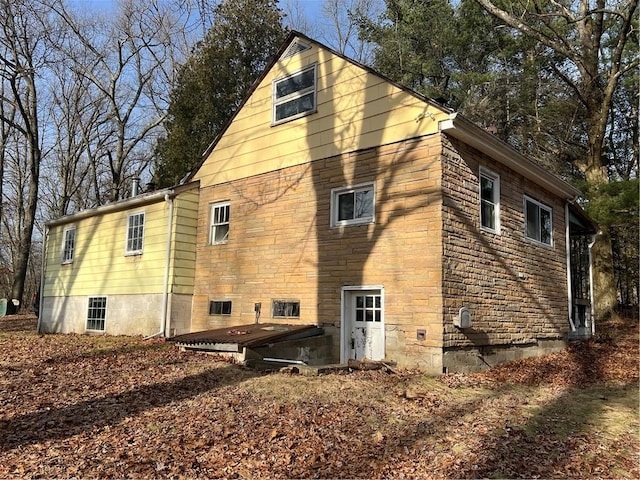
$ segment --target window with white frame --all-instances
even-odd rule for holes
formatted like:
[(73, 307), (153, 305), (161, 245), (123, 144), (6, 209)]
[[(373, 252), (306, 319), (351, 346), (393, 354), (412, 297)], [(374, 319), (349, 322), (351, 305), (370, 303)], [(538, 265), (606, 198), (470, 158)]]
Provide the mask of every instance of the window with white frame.
[(88, 297), (88, 309), (86, 326), (87, 330), (100, 331), (105, 331), (107, 297)]
[(210, 233), (209, 244), (220, 244), (228, 242), (230, 215), (230, 202), (222, 202), (222, 203), (211, 204), (210, 223)]
[(529, 197), (525, 196), (524, 200), (525, 220), (525, 237), (531, 240), (547, 245), (552, 245), (552, 233), (553, 229), (552, 214), (552, 209)]
[(298, 72), (283, 78), (278, 79), (273, 82), (273, 124), (276, 124), (312, 113), (316, 111), (316, 64), (304, 69)]
[(375, 184), (372, 182), (351, 187), (338, 188), (332, 190), (331, 205), (331, 222), (332, 226), (338, 226), (371, 223), (374, 221), (375, 208)]
[(300, 318), (300, 301), (282, 300), (273, 300), (273, 318)]
[(498, 175), (488, 170), (480, 167), (480, 212), (481, 228), (492, 232), (499, 233), (500, 229), (500, 179)]
[(356, 299), (355, 312), (356, 315), (355, 320), (359, 322), (381, 322), (382, 318), (382, 314), (381, 295), (358, 295), (354, 298)]
[(72, 263), (74, 259), (75, 245), (76, 241), (76, 227), (75, 226), (64, 229), (63, 236), (62, 255), (61, 262), (64, 264)]
[(127, 226), (126, 254), (138, 254), (142, 253), (143, 247), (145, 214), (142, 212), (128, 215)]
[(209, 315), (230, 315), (232, 308), (232, 301), (210, 301), (209, 310)]

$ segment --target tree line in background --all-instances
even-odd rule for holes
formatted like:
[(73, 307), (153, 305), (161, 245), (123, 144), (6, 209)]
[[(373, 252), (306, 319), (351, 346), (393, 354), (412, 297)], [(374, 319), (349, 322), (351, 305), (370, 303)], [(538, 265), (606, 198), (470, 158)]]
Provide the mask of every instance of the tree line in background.
[(638, 212), (639, 100), (637, 0), (534, 0), (526, 4), (510, 0), (324, 0), (321, 16), (313, 21), (302, 15), (301, 4), (292, 1), (283, 7), (275, 0), (227, 0), (221, 3), (196, 0), (123, 0), (109, 12), (80, 11), (61, 0), (0, 0), (0, 97), (0, 295), (23, 299), (27, 277), (27, 292), (37, 289), (42, 234), (47, 220), (124, 198), (130, 193), (132, 179), (141, 177), (162, 187), (177, 184), (202, 158), (202, 154), (223, 128), (292, 27), (397, 81), (460, 112), (577, 186), (585, 193), (581, 203), (603, 229), (594, 249), (595, 281), (601, 315), (608, 312), (617, 304), (638, 304)]

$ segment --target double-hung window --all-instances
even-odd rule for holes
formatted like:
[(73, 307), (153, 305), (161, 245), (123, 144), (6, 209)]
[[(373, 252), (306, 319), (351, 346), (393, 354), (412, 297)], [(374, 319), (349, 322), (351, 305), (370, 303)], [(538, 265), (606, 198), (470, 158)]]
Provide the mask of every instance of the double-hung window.
[(126, 254), (132, 255), (133, 254), (141, 254), (143, 250), (144, 228), (145, 215), (143, 212), (129, 215), (127, 222)]
[(306, 115), (316, 111), (316, 64), (304, 69), (298, 72), (283, 78), (278, 79), (273, 82), (273, 117), (272, 121), (274, 125), (279, 123)]
[(496, 233), (500, 232), (500, 180), (498, 175), (481, 167), (479, 176), (480, 180), (480, 213), (481, 229)]
[(105, 326), (106, 318), (107, 298), (105, 297), (88, 297), (88, 308), (86, 328), (93, 331), (105, 331)]
[(552, 209), (529, 197), (524, 196), (525, 222), (525, 237), (531, 240), (547, 245), (552, 245), (552, 233), (553, 229), (552, 220)]
[(210, 233), (209, 244), (220, 244), (228, 242), (230, 217), (230, 202), (222, 202), (222, 203), (211, 204), (210, 223)]
[(372, 182), (351, 187), (338, 188), (332, 190), (331, 205), (331, 226), (337, 226), (372, 223), (374, 221), (375, 207), (375, 184)]
[(64, 230), (63, 236), (62, 255), (61, 262), (64, 264), (72, 263), (74, 259), (75, 246), (76, 240), (76, 227), (69, 227)]

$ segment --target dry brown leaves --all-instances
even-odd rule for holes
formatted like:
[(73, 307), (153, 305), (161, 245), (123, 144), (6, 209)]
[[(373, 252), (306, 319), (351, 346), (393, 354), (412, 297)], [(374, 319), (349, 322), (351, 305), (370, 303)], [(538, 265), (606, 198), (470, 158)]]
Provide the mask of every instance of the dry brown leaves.
[(599, 326), (599, 333), (594, 338), (587, 341), (571, 343), (565, 350), (552, 354), (498, 365), (474, 377), (478, 380), (500, 384), (505, 382), (524, 385), (533, 385), (546, 384), (583, 386), (599, 383), (624, 383), (637, 382), (639, 377), (639, 343), (637, 322), (615, 319)]
[(279, 374), (260, 374), (207, 355), (179, 352), (172, 344), (124, 337), (94, 337), (74, 335), (39, 335), (8, 326), (6, 318), (0, 324), (0, 478), (64, 477), (137, 478), (352, 478), (602, 477), (633, 478), (640, 476), (637, 453), (637, 331), (571, 348), (558, 354), (499, 367), (478, 375), (443, 377), (442, 381), (405, 371), (400, 375), (379, 371), (347, 372), (312, 378)]

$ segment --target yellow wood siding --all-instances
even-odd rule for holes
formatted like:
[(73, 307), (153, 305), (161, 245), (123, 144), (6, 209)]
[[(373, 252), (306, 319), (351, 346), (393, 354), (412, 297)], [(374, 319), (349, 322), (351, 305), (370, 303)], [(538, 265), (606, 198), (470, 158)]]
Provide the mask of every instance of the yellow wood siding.
[[(338, 155), (346, 152), (366, 149), (436, 132), (439, 120), (446, 117), (445, 113), (362, 68), (314, 45), (310, 51), (277, 62), (258, 86), (194, 177), (201, 181), (202, 187), (217, 184)], [(317, 112), (295, 120), (272, 126), (272, 81), (317, 63)]]
[[(50, 228), (46, 259), (44, 296), (62, 296), (81, 295), (161, 293), (163, 289), (164, 269), (166, 255), (168, 207), (165, 201), (127, 210), (84, 218), (74, 223), (76, 230), (76, 242), (73, 263), (61, 265), (62, 236), (64, 229), (72, 224), (60, 225)], [(139, 255), (125, 255), (125, 249), (128, 214), (145, 213), (144, 228), (143, 253)]]
[(172, 242), (173, 246), (170, 275), (172, 288), (170, 292), (180, 294), (193, 294), (196, 254), (196, 235), (198, 212), (198, 205), (199, 195), (197, 189), (180, 194), (175, 200), (174, 209), (174, 222), (172, 236)]

